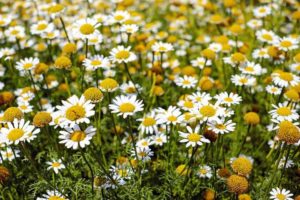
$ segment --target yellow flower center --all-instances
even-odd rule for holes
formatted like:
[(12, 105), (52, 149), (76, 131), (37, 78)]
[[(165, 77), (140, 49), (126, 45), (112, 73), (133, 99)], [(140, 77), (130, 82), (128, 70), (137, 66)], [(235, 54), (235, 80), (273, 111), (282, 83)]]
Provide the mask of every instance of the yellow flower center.
[(22, 129), (16, 128), (12, 130), (8, 133), (7, 138), (11, 141), (15, 141), (21, 138), (25, 133)]
[(266, 11), (266, 9), (264, 8), (260, 8), (259, 11), (261, 13), (265, 13)]
[(131, 94), (136, 92), (135, 88), (133, 87), (127, 87), (126, 89), (126, 93), (127, 93)]
[(293, 80), (293, 75), (291, 73), (287, 72), (284, 72), (280, 73), (280, 78), (286, 81), (288, 81), (288, 82)]
[(263, 34), (262, 37), (264, 39), (270, 41), (273, 39), (271, 35), (266, 33), (267, 34)]
[(166, 51), (166, 48), (164, 46), (160, 46), (158, 50), (161, 51)]
[(156, 138), (156, 141), (160, 143), (162, 142), (162, 139), (160, 138)]
[(253, 67), (248, 66), (244, 68), (246, 70), (244, 71), (253, 72), (254, 71)]
[(24, 69), (29, 69), (34, 65), (31, 63), (25, 63), (23, 66)]
[(129, 112), (133, 112), (135, 110), (135, 106), (131, 103), (125, 103), (121, 104), (119, 108), (120, 112), (125, 113)]
[(72, 121), (74, 121), (84, 117), (86, 113), (86, 112), (83, 106), (79, 105), (74, 105), (67, 109), (66, 114), (66, 118)]
[(66, 200), (64, 198), (57, 196), (52, 196), (47, 199), (49, 200)]
[(88, 35), (92, 34), (95, 30), (94, 26), (90, 24), (86, 24), (88, 23), (84, 24), (80, 27), (80, 32), (84, 35)]
[(193, 104), (194, 106), (193, 102), (189, 101), (185, 101), (184, 103), (184, 107), (189, 108), (193, 108)]
[(277, 194), (276, 196), (278, 200), (285, 200), (286, 198), (286, 196), (285, 195), (280, 193), (281, 194)]
[(196, 142), (200, 141), (201, 137), (202, 136), (196, 133), (192, 133), (188, 135), (187, 139), (192, 142)]
[(100, 87), (106, 90), (110, 90), (115, 88), (119, 85), (118, 84), (115, 80), (110, 78), (108, 78), (104, 79), (102, 82), (101, 80)]
[(216, 127), (217, 129), (221, 129), (222, 130), (226, 129), (226, 126), (223, 124), (217, 124)]
[(234, 53), (231, 58), (232, 58), (233, 61), (237, 62), (241, 62), (245, 61), (245, 56), (243, 54), (239, 53)]
[(201, 174), (207, 174), (207, 170), (205, 169), (200, 169), (199, 172)]
[(52, 167), (59, 167), (61, 164), (58, 162), (53, 162), (52, 165)]
[(13, 35), (15, 35), (19, 34), (19, 30), (15, 30), (17, 29), (11, 31), (12, 36)]
[(245, 84), (249, 81), (248, 80), (247, 78), (241, 78), (239, 81), (240, 83)]
[(71, 134), (70, 139), (75, 142), (79, 142), (84, 140), (86, 136), (85, 132), (81, 131), (75, 131)]
[(152, 117), (146, 117), (143, 121), (143, 125), (146, 126), (152, 126), (156, 124), (155, 118), (154, 120)]
[(63, 5), (59, 4), (58, 4), (51, 6), (48, 11), (50, 12), (48, 13), (56, 13), (62, 11), (64, 9)]
[(209, 105), (205, 106), (204, 105), (201, 109), (200, 107), (200, 113), (205, 117), (213, 117), (216, 113), (216, 109), (213, 107)]
[(118, 59), (128, 59), (130, 55), (130, 52), (126, 50), (122, 50), (120, 51), (117, 53), (116, 53), (115, 57)]
[(114, 18), (116, 21), (120, 21), (124, 19), (124, 16), (122, 15), (115, 15)]
[(103, 63), (101, 61), (97, 60), (92, 60), (91, 63), (92, 67), (93, 66), (101, 65)]
[(177, 117), (172, 115), (173, 116), (169, 116), (167, 119), (169, 120), (167, 121), (174, 122), (177, 120)]
[(190, 81), (189, 80), (185, 80), (181, 83), (184, 85), (189, 85), (190, 83)]
[(280, 44), (281, 46), (287, 48), (292, 46), (292, 43), (290, 41), (284, 40), (286, 41), (282, 41)]
[(47, 24), (40, 24), (37, 26), (37, 30), (41, 31), (47, 28)]
[(233, 99), (231, 97), (227, 97), (223, 99), (225, 100), (223, 101), (229, 102), (233, 102)]
[(292, 114), (291, 110), (289, 109), (291, 108), (286, 107), (282, 107), (277, 109), (277, 114), (281, 116), (288, 116)]

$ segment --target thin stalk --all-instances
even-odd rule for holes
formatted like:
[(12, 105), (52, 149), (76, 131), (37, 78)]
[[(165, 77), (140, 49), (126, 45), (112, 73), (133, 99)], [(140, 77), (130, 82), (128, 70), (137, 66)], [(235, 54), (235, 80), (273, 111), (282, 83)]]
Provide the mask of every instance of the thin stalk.
[(78, 141), (78, 145), (82, 156), (90, 171), (91, 175), (91, 180), (92, 190), (92, 194), (94, 194), (94, 173), (92, 168), (90, 164), (85, 156), (85, 155), (82, 148), (81, 149), (80, 145)]
[(58, 18), (60, 19), (62, 26), (66, 36), (69, 43), (71, 42), (68, 35), (65, 24), (62, 18), (63, 17)]

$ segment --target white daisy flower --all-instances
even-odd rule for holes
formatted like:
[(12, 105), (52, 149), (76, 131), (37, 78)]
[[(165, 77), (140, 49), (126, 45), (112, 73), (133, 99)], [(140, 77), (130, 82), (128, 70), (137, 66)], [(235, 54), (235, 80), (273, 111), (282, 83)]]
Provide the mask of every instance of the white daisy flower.
[(232, 132), (236, 129), (235, 128), (236, 123), (232, 122), (232, 120), (230, 120), (226, 121), (225, 118), (218, 118), (210, 122), (208, 122), (208, 130), (212, 130), (214, 132), (218, 134), (223, 134)]
[(157, 42), (153, 44), (151, 48), (152, 48), (152, 51), (157, 52), (163, 53), (171, 51), (173, 51), (173, 47), (172, 44), (169, 43)]
[(202, 57), (200, 57), (196, 58), (197, 59), (191, 61), (191, 63), (193, 67), (197, 67), (201, 69), (202, 69), (206, 66), (210, 66), (212, 64), (211, 61), (212, 60), (208, 60)]
[(152, 143), (155, 145), (163, 146), (163, 144), (167, 142), (167, 136), (163, 133), (159, 133), (161, 134), (154, 135), (152, 138)]
[(31, 57), (29, 58), (25, 58), (17, 62), (15, 67), (20, 71), (25, 71), (34, 69), (39, 62), (39, 60), (40, 59)]
[(130, 51), (131, 47), (117, 46), (117, 47), (112, 49), (110, 52), (110, 59), (115, 63), (126, 63), (134, 61), (137, 59), (136, 55), (132, 52)]
[(174, 81), (176, 85), (181, 87), (184, 88), (194, 88), (196, 85), (198, 81), (194, 77), (185, 75), (184, 77), (176, 77)]
[(143, 105), (142, 100), (137, 100), (137, 98), (135, 95), (127, 96), (121, 95), (114, 98), (112, 104), (109, 104), (109, 109), (110, 109), (112, 113), (117, 113), (118, 116), (123, 116), (121, 117), (126, 118), (129, 116), (133, 116), (136, 112), (143, 111)]
[(54, 199), (65, 200), (69, 200), (57, 191), (53, 191), (47, 190), (47, 194), (42, 195), (42, 197), (38, 197), (37, 200), (45, 200)]
[(293, 86), (297, 85), (300, 81), (300, 77), (293, 74), (293, 73), (281, 71), (279, 72), (275, 72), (271, 74), (272, 78), (272, 80), (274, 83), (274, 84), (279, 86), (283, 88), (284, 87)]
[(62, 101), (63, 105), (59, 106), (56, 106), (59, 112), (62, 117), (61, 121), (60, 126), (70, 126), (72, 127), (76, 125), (74, 124), (86, 123), (90, 123), (89, 117), (94, 116), (95, 112), (93, 109), (95, 105), (90, 102), (92, 101), (86, 101), (83, 95), (79, 98), (75, 95), (73, 95), (66, 100), (68, 101)]
[(113, 13), (112, 14), (110, 17), (110, 19), (112, 23), (116, 23), (121, 24), (127, 20), (131, 19), (130, 18), (130, 14), (126, 11), (119, 11), (121, 10), (117, 11)]
[(11, 161), (19, 157), (20, 157), (20, 151), (16, 149), (15, 149), (13, 153), (13, 150), (9, 147), (8, 147), (4, 150), (3, 150), (0, 152), (4, 161), (5, 160)]
[(77, 124), (73, 127), (66, 127), (64, 128), (65, 130), (60, 131), (59, 140), (60, 138), (60, 144), (65, 144), (66, 147), (70, 149), (71, 148), (75, 150), (79, 148), (83, 148), (91, 143), (89, 142), (96, 133), (96, 128), (95, 128), (92, 126), (87, 127), (83, 132)]
[(283, 188), (284, 189), (281, 189), (277, 187), (278, 188), (273, 188), (270, 193), (271, 197), (270, 195), (270, 199), (275, 200), (293, 200), (292, 196), (294, 195), (290, 192), (290, 191)]
[(153, 111), (141, 118), (136, 120), (141, 122), (141, 123), (138, 128), (142, 133), (151, 134), (156, 133), (158, 132), (157, 121), (156, 113)]
[(283, 156), (280, 161), (279, 164), (278, 168), (279, 167), (281, 169), (285, 167), (285, 169), (290, 168), (293, 166), (294, 166), (294, 164), (293, 160), (289, 160), (291, 159), (286, 160), (286, 156)]
[(278, 47), (278, 49), (284, 51), (288, 51), (296, 49), (299, 47), (298, 44), (299, 43), (297, 39), (290, 37), (285, 37), (281, 38), (273, 42), (274, 46)]
[(204, 166), (200, 166), (197, 171), (197, 175), (201, 178), (211, 178), (212, 176), (212, 171), (211, 167), (207, 165), (202, 165)]
[(198, 145), (199, 146), (200, 146), (204, 143), (209, 143), (211, 142), (199, 133), (200, 131), (200, 126), (196, 126), (194, 130), (189, 126), (186, 127), (188, 132), (187, 133), (185, 132), (179, 131), (180, 137), (184, 138), (179, 141), (182, 143), (187, 143), (186, 146), (187, 147), (191, 146), (194, 147)]
[(181, 123), (183, 119), (183, 117), (179, 109), (180, 108), (178, 108), (174, 106), (169, 106), (167, 110), (162, 109), (158, 109), (157, 114), (157, 120), (158, 124), (164, 124), (171, 125), (169, 124), (175, 125)]
[(261, 75), (263, 73), (263, 69), (262, 69), (261, 65), (253, 62), (248, 62), (246, 63), (239, 68), (239, 69), (243, 74), (256, 75)]
[[(139, 160), (144, 162), (147, 161), (151, 160), (151, 158), (154, 154), (154, 153), (150, 148), (146, 149), (147, 148), (141, 148), (137, 147), (136, 152), (137, 150), (137, 156)], [(133, 149), (131, 152), (131, 156), (134, 157), (135, 157), (135, 152)]]
[(242, 100), (242, 99), (238, 94), (223, 92), (219, 94), (214, 96), (214, 97), (217, 101), (217, 103), (221, 105), (224, 104), (228, 106), (235, 105), (239, 105)]
[(282, 89), (273, 85), (268, 85), (267, 87), (266, 85), (266, 90), (269, 94), (278, 95), (280, 94)]
[(1, 128), (0, 141), (2, 143), (4, 143), (8, 145), (13, 144), (17, 144), (20, 142), (24, 142), (28, 137), (31, 132), (33, 132), (34, 128), (34, 126), (28, 124), (31, 122), (27, 121), (26, 123), (24, 119), (19, 120), (15, 119), (12, 123), (10, 122), (7, 123), (7, 126), (9, 127), (5, 128), (6, 127)]
[(146, 138), (139, 140), (136, 142), (136, 146), (141, 149), (146, 149), (150, 148), (151, 144), (152, 146), (152, 140), (151, 142), (150, 138)]
[(88, 18), (86, 19), (82, 19), (78, 20), (74, 23), (72, 27), (72, 31), (74, 38), (79, 39), (85, 40), (88, 39), (88, 40), (93, 36), (100, 34), (100, 32), (96, 29), (101, 25), (94, 19)]
[(299, 116), (296, 110), (291, 108), (292, 107), (288, 105), (288, 102), (283, 102), (285, 103), (279, 103), (278, 106), (273, 104), (272, 103), (272, 107), (276, 109), (274, 109), (270, 111), (269, 112), (272, 118), (277, 120), (279, 121), (285, 121), (283, 120), (292, 121), (299, 119)]
[(124, 93), (128, 95), (137, 95), (137, 93), (136, 89), (138, 89), (140, 92), (141, 86), (137, 84), (135, 84), (131, 81), (127, 82), (129, 83), (123, 83), (120, 87), (120, 88), (122, 91)]
[(272, 31), (270, 31), (263, 29), (262, 30), (258, 30), (256, 33), (256, 35), (257, 39), (261, 41), (261, 42), (265, 42), (269, 44), (272, 44), (280, 38)]
[(259, 18), (263, 18), (271, 14), (271, 7), (267, 6), (260, 6), (256, 8), (254, 8), (253, 13), (255, 17)]
[(30, 29), (30, 30), (32, 34), (36, 34), (39, 35), (44, 33), (53, 31), (54, 27), (54, 24), (52, 23), (50, 23), (44, 20), (38, 22), (37, 23), (32, 25)]
[(96, 55), (91, 58), (86, 58), (83, 60), (83, 64), (86, 68), (87, 71), (94, 71), (100, 68), (104, 69), (109, 68), (107, 67), (111, 64), (110, 63), (109, 59), (105, 57), (102, 55)]
[(46, 169), (48, 170), (52, 170), (50, 169), (54, 170), (54, 171), (57, 175), (59, 171), (65, 168), (65, 165), (63, 164), (61, 159), (57, 160), (52, 160), (51, 162), (47, 162), (45, 163), (49, 165), (50, 166)]
[(189, 99), (196, 103), (207, 104), (212, 98), (210, 94), (205, 92), (195, 92), (188, 96), (188, 100)]
[(231, 78), (232, 83), (237, 86), (254, 86), (256, 83), (256, 78), (250, 76), (244, 75), (232, 75)]

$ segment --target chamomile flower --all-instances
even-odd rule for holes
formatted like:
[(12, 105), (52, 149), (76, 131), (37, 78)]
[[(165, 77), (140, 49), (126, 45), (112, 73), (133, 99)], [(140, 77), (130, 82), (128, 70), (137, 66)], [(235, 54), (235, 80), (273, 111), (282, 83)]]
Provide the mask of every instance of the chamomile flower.
[(61, 194), (59, 194), (61, 193), (57, 191), (53, 191), (47, 190), (47, 193), (43, 195), (41, 196), (43, 197), (38, 197), (37, 200), (48, 200), (52, 199), (65, 200), (69, 200), (66, 198)]
[(34, 69), (39, 62), (39, 60), (40, 59), (31, 57), (29, 58), (25, 58), (21, 60), (16, 63), (16, 68), (20, 71), (25, 71)]
[(219, 94), (214, 96), (214, 97), (221, 106), (223, 104), (228, 106), (235, 105), (239, 105), (242, 100), (242, 99), (238, 94), (223, 92)]
[(202, 165), (204, 166), (200, 166), (197, 170), (197, 175), (201, 178), (211, 178), (212, 176), (212, 171), (211, 167), (207, 165)]
[(0, 152), (4, 161), (5, 160), (11, 161), (19, 157), (20, 157), (20, 151), (16, 149), (16, 150), (13, 151), (10, 147), (7, 147), (7, 148), (3, 150)]
[(285, 167), (285, 169), (290, 168), (293, 166), (294, 166), (294, 164), (293, 160), (290, 159), (286, 160), (287, 159), (285, 155), (279, 162), (279, 166), (278, 167), (282, 169), (283, 168)]
[(59, 171), (65, 168), (65, 165), (63, 164), (61, 159), (57, 159), (59, 160), (52, 160), (50, 163), (50, 161), (45, 163), (50, 166), (46, 169), (49, 170), (54, 170), (54, 171), (57, 175)]
[(227, 120), (226, 122), (225, 118), (216, 118), (216, 119), (210, 122), (208, 122), (208, 130), (212, 130), (214, 132), (218, 134), (224, 134), (232, 132), (236, 129), (235, 128), (236, 123), (232, 122), (232, 120)]
[(65, 144), (65, 145), (67, 148), (75, 150), (79, 148), (83, 148), (90, 144), (90, 141), (95, 134), (96, 133), (96, 129), (92, 126), (87, 127), (84, 131), (76, 124), (76, 125), (71, 128), (70, 127), (66, 127), (64, 128), (65, 130), (60, 131), (59, 140), (60, 138), (60, 144)]
[(205, 92), (195, 92), (188, 96), (188, 100), (189, 99), (194, 102), (197, 103), (207, 104), (212, 98), (210, 94)]
[(281, 121), (287, 120), (288, 121), (293, 121), (299, 119), (299, 116), (296, 110), (292, 108), (288, 104), (288, 102), (283, 102), (285, 103), (280, 103), (277, 105), (272, 104), (272, 106), (274, 109), (269, 112), (272, 118)]
[(128, 34), (133, 34), (137, 32), (138, 30), (138, 26), (134, 24), (125, 24), (121, 26), (121, 31), (124, 32)]
[(136, 89), (140, 90), (141, 88), (141, 86), (137, 84), (135, 84), (131, 81), (127, 82), (129, 83), (123, 83), (120, 87), (120, 88), (124, 94), (131, 95), (137, 95), (137, 93)]
[(277, 187), (278, 188), (273, 188), (270, 193), (271, 197), (270, 195), (270, 199), (275, 200), (293, 200), (292, 196), (294, 195), (290, 192), (290, 191), (283, 188), (284, 189), (281, 189)]
[(167, 136), (165, 134), (161, 133), (158, 134), (153, 136), (152, 139), (152, 143), (155, 145), (163, 146), (163, 144), (167, 142)]
[(34, 24), (32, 25), (30, 30), (32, 34), (34, 34), (41, 35), (41, 34), (53, 31), (54, 27), (54, 25), (53, 24), (43, 20), (41, 21), (40, 21), (36, 24)]
[(49, 5), (47, 9), (48, 13), (53, 18), (58, 17), (65, 11), (65, 7), (61, 4), (57, 3), (53, 3)]
[(256, 79), (253, 77), (245, 75), (232, 75), (231, 80), (232, 81), (234, 85), (239, 86), (254, 86), (256, 83)]
[(164, 124), (171, 125), (169, 124), (175, 125), (181, 123), (183, 119), (183, 115), (182, 114), (178, 108), (174, 106), (169, 106), (167, 110), (162, 109), (158, 109), (157, 114), (157, 120), (158, 124)]
[(150, 134), (157, 133), (158, 131), (156, 115), (157, 114), (153, 111), (141, 118), (136, 120), (141, 122), (141, 123), (138, 128), (142, 133)]
[(221, 115), (223, 110), (221, 108), (218, 104), (204, 103), (200, 103), (202, 104), (196, 105), (198, 106), (194, 109), (192, 111), (201, 122), (211, 121), (215, 119)]
[(177, 77), (174, 81), (176, 85), (181, 87), (184, 88), (194, 88), (196, 85), (198, 81), (193, 77), (191, 76), (186, 76), (186, 75), (183, 77)]
[(279, 39), (273, 42), (276, 47), (279, 47), (277, 48), (284, 51), (288, 51), (296, 49), (299, 47), (298, 44), (299, 43), (297, 39), (290, 37), (286, 37)]
[(258, 18), (263, 18), (271, 14), (271, 7), (267, 6), (261, 6), (256, 8), (253, 10), (253, 12), (254, 16)]
[(121, 24), (127, 20), (131, 19), (130, 18), (130, 14), (126, 11), (123, 11), (119, 10), (115, 12), (111, 15), (111, 19), (112, 23), (116, 23)]
[(8, 128), (1, 128), (0, 142), (8, 145), (13, 144), (17, 144), (20, 142), (24, 142), (32, 131), (34, 130), (34, 126), (28, 124), (31, 122), (27, 121), (26, 123), (24, 119), (19, 120), (15, 119), (12, 123), (10, 122), (7, 123)]
[[(144, 162), (151, 160), (151, 158), (154, 154), (154, 152), (149, 148), (140, 148), (138, 147), (136, 148), (138, 159)], [(133, 149), (131, 152), (131, 156), (134, 157), (135, 157), (135, 152)]]
[(202, 69), (206, 66), (210, 66), (211, 64), (211, 60), (208, 60), (202, 57), (200, 57), (196, 58), (197, 59), (191, 61), (192, 66), (197, 67), (201, 69)]
[(134, 61), (137, 59), (136, 55), (132, 52), (130, 51), (131, 47), (117, 46), (117, 47), (112, 49), (110, 52), (110, 59), (115, 63), (126, 63)]
[(280, 94), (282, 89), (273, 85), (268, 85), (267, 87), (266, 85), (266, 90), (269, 94), (278, 95)]
[(107, 68), (110, 64), (109, 59), (105, 57), (102, 55), (96, 55), (91, 58), (87, 58), (83, 60), (83, 64), (86, 68), (87, 71), (94, 71), (100, 68)]
[(188, 132), (185, 132), (179, 131), (180, 137), (184, 138), (179, 141), (182, 143), (186, 143), (186, 147), (192, 146), (193, 147), (198, 146), (196, 145), (200, 146), (204, 143), (210, 143), (210, 141), (204, 137), (205, 136), (200, 135), (200, 126), (196, 126), (194, 130), (189, 126), (186, 127)]
[(136, 142), (136, 146), (141, 149), (146, 149), (150, 148), (150, 145), (152, 145), (152, 140), (151, 142), (150, 138), (146, 138), (139, 140)]
[(118, 116), (122, 116), (123, 118), (127, 118), (128, 116), (132, 116), (137, 112), (139, 112), (143, 110), (143, 105), (142, 100), (137, 100), (137, 98), (135, 95), (129, 96), (120, 95), (113, 99), (113, 100), (112, 104), (109, 104), (109, 109), (110, 109), (112, 113), (117, 113)]
[(62, 103), (64, 104), (60, 106), (56, 106), (59, 112), (62, 117), (60, 126), (69, 126), (73, 127), (75, 124), (86, 123), (90, 123), (90, 122), (89, 118), (95, 114), (95, 111), (92, 109), (96, 106), (90, 102), (92, 101), (86, 101), (84, 96), (82, 95), (79, 99), (75, 94), (67, 99), (67, 101), (63, 100)]
[(280, 38), (272, 31), (267, 30), (263, 29), (262, 30), (258, 30), (256, 33), (256, 35), (257, 39), (261, 41), (261, 42), (265, 42), (269, 44), (272, 44)]
[(256, 75), (261, 75), (263, 71), (262, 67), (260, 66), (261, 65), (253, 62), (248, 62), (246, 63), (239, 68), (240, 70), (243, 74)]
[(196, 103), (191, 100), (188, 98), (181, 100), (177, 103), (178, 107), (180, 107), (182, 110), (189, 111), (196, 107)]
[(89, 39), (93, 36), (101, 33), (96, 29), (101, 25), (94, 19), (88, 18), (86, 19), (81, 19), (75, 22), (75, 23), (72, 28), (72, 32), (75, 38), (82, 39), (84, 40)]
[(296, 85), (300, 82), (300, 77), (297, 76), (292, 73), (289, 72), (279, 71), (271, 74), (272, 78), (272, 82), (273, 81), (275, 85), (277, 85), (281, 87), (295, 86)]
[(161, 53), (165, 53), (173, 50), (173, 48), (172, 44), (169, 43), (157, 42), (153, 44), (151, 48), (152, 48), (152, 51)]

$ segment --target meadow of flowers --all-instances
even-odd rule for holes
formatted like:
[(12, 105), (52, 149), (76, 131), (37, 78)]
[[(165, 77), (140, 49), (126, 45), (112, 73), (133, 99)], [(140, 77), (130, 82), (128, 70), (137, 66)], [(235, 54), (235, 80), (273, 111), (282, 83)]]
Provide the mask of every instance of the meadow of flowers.
[(0, 0), (0, 199), (9, 200), (29, 199), (70, 200), (100, 199), (149, 200), (197, 199), (202, 200), (300, 200), (300, 50), (300, 2), (295, 0), (57, 0)]

